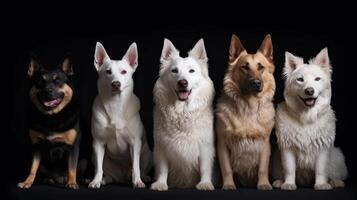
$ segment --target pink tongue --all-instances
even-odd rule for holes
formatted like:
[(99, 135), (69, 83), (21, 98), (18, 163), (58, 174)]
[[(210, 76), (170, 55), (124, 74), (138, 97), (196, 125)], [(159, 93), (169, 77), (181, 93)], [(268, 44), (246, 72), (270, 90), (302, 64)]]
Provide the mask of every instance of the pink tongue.
[(57, 105), (60, 101), (60, 99), (57, 99), (53, 100), (44, 102), (44, 105), (48, 107), (53, 107)]
[(305, 100), (305, 103), (310, 106), (313, 105), (314, 101), (313, 99), (307, 99), (309, 100)]
[(179, 98), (182, 99), (187, 99), (189, 95), (189, 92), (187, 91), (183, 92), (179, 92)]

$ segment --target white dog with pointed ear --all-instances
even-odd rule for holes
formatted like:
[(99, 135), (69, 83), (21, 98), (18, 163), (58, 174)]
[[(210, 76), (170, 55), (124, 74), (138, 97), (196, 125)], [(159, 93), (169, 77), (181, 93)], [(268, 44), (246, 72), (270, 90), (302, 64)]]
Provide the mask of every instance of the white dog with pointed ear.
[(93, 103), (92, 127), (95, 173), (94, 179), (89, 185), (90, 188), (98, 188), (103, 184), (115, 182), (127, 183), (131, 181), (134, 187), (144, 188), (145, 186), (141, 178), (150, 168), (151, 153), (147, 144), (145, 131), (139, 115), (140, 106), (140, 102), (133, 92), (134, 85), (132, 76), (138, 65), (138, 56), (136, 43), (132, 44), (127, 51), (122, 60), (111, 60), (107, 54), (102, 44), (98, 42), (96, 46), (94, 64), (97, 70), (99, 77), (97, 82), (98, 90), (98, 94)]
[(156, 181), (151, 185), (151, 189), (160, 191), (168, 189), (168, 186), (184, 188), (191, 187), (195, 187), (202, 190), (213, 190), (212, 177), (212, 170), (215, 152), (214, 147), (213, 114), (212, 102), (214, 95), (214, 86), (208, 74), (207, 56), (203, 40), (199, 40), (192, 50), (189, 52), (189, 56), (184, 58), (179, 56), (179, 52), (169, 40), (165, 39), (161, 57), (161, 65), (159, 77), (154, 87), (154, 100), (155, 104), (154, 113), (154, 157), (156, 177)]
[(274, 187), (279, 187), (285, 190), (294, 190), (297, 188), (296, 184), (304, 186), (314, 185), (314, 188), (318, 190), (325, 190), (345, 186), (343, 181), (347, 176), (347, 170), (342, 151), (334, 146), (335, 134), (335, 115), (330, 105), (331, 95), (331, 74), (332, 70), (329, 59), (327, 48), (324, 48), (314, 59), (311, 59), (308, 64), (303, 63), (303, 58), (297, 57), (287, 52), (285, 55), (285, 62), (284, 75), (286, 79), (284, 92), (285, 102), (278, 105), (276, 116), (276, 131), (277, 141), (281, 154), (277, 151), (274, 156), (274, 160), (273, 175), (276, 180), (273, 184)]

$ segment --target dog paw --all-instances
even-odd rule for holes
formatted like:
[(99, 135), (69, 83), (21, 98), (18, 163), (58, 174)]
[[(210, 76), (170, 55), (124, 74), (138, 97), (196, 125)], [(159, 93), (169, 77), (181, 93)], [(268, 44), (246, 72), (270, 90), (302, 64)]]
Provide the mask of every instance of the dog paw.
[(101, 187), (101, 181), (91, 181), (93, 182), (89, 183), (88, 187), (91, 188), (96, 189)]
[(136, 188), (145, 188), (146, 187), (144, 183), (140, 180), (141, 181), (137, 181), (133, 182), (133, 187)]
[(343, 181), (341, 180), (332, 180), (331, 179), (330, 184), (333, 188), (341, 188), (345, 187), (345, 185)]
[(283, 183), (281, 186), (281, 189), (284, 190), (296, 190), (297, 188), (296, 184)]
[(202, 182), (198, 183), (195, 187), (197, 188), (195, 189), (202, 190), (213, 190), (215, 189), (212, 183), (210, 182)]
[(225, 190), (236, 190), (237, 189), (235, 185), (236, 184), (226, 184), (222, 186), (222, 189)]
[(79, 188), (78, 184), (74, 182), (75, 183), (68, 183), (66, 184), (66, 188), (75, 190), (79, 189)]
[(274, 188), (281, 188), (282, 183), (283, 184), (282, 180), (275, 180), (272, 185)]
[(323, 184), (315, 184), (314, 187), (315, 190), (329, 190), (333, 189), (331, 185), (327, 183)]
[(27, 189), (31, 187), (33, 183), (34, 182), (30, 182), (26, 181), (28, 182), (24, 181), (26, 182), (21, 182), (17, 184), (18, 187), (23, 189)]
[(261, 183), (263, 184), (258, 184), (257, 187), (258, 190), (272, 190), (273, 189), (270, 183)]
[(151, 190), (162, 191), (167, 191), (168, 189), (168, 185), (165, 183), (160, 182), (156, 182), (152, 184), (150, 188)]

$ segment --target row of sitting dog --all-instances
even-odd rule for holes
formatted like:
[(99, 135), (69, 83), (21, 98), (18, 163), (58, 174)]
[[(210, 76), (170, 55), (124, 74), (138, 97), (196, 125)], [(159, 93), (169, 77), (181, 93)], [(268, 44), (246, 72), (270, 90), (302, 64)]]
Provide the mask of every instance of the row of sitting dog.
[[(132, 77), (138, 65), (138, 55), (136, 43), (131, 45), (121, 60), (111, 60), (102, 45), (98, 42), (95, 49), (94, 64), (99, 76), (97, 84), (98, 92), (93, 104), (91, 129), (93, 137), (93, 163), (95, 167), (94, 177), (89, 184), (89, 188), (99, 188), (103, 185), (115, 182), (130, 183), (136, 188), (145, 188), (145, 182), (151, 182), (148, 172), (154, 164), (156, 177), (151, 186), (152, 190), (165, 191), (170, 187), (177, 188), (188, 188), (195, 187), (200, 190), (212, 190), (220, 185), (227, 190), (235, 190), (237, 185), (246, 186), (255, 186), (261, 190), (271, 190), (272, 186), (269, 180), (269, 173), (274, 180), (273, 186), (286, 190), (296, 190), (296, 184), (303, 186), (312, 186), (319, 191), (345, 186), (343, 181), (348, 175), (342, 151), (334, 146), (335, 134), (335, 115), (330, 105), (331, 93), (331, 68), (327, 48), (320, 51), (316, 57), (306, 62), (301, 58), (286, 52), (284, 69), (285, 87), (284, 93), (285, 101), (279, 104), (276, 111), (272, 102), (275, 89), (272, 37), (268, 34), (255, 54), (248, 54), (237, 36), (233, 35), (230, 42), (228, 65), (225, 75), (222, 90), (214, 110), (212, 105), (215, 94), (214, 85), (209, 76), (208, 67), (208, 59), (203, 40), (199, 40), (186, 57), (180, 57), (179, 52), (169, 40), (165, 39), (160, 60), (161, 64), (159, 75), (154, 87), (154, 152), (150, 151), (147, 143), (145, 130), (139, 115), (140, 102), (133, 92), (134, 83)], [(73, 63), (66, 57), (60, 67), (52, 70), (46, 69), (35, 59), (31, 60), (28, 71), (32, 84), (29, 94), (32, 102), (29, 134), (33, 148), (33, 158), (30, 172), (26, 180), (17, 185), (21, 188), (29, 188), (33, 183), (41, 163), (66, 162), (65, 172), (49, 178), (55, 183), (60, 175), (69, 189), (77, 189), (77, 165), (81, 135), (78, 123), (78, 103), (71, 81), (73, 73)], [(276, 131), (278, 150), (271, 155), (270, 135), (274, 126)], [(219, 165), (215, 165), (216, 155)]]

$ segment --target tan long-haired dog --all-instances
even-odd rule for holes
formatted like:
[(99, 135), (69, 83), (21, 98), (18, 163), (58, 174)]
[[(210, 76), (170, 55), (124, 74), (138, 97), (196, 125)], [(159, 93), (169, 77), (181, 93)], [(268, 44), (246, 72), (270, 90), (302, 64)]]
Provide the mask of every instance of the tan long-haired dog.
[(232, 35), (229, 53), (228, 69), (226, 71), (221, 95), (218, 100), (216, 113), (217, 151), (223, 179), (223, 189), (235, 189), (236, 187), (234, 180), (244, 186), (248, 186), (257, 185), (257, 189), (268, 190), (272, 189), (271, 185), (268, 178), (269, 161), (271, 151), (269, 139), (274, 123), (275, 110), (272, 101), (275, 90), (275, 81), (273, 75), (274, 70), (273, 57), (273, 50), (271, 36), (267, 34), (260, 47), (255, 54), (248, 54), (236, 35)]

